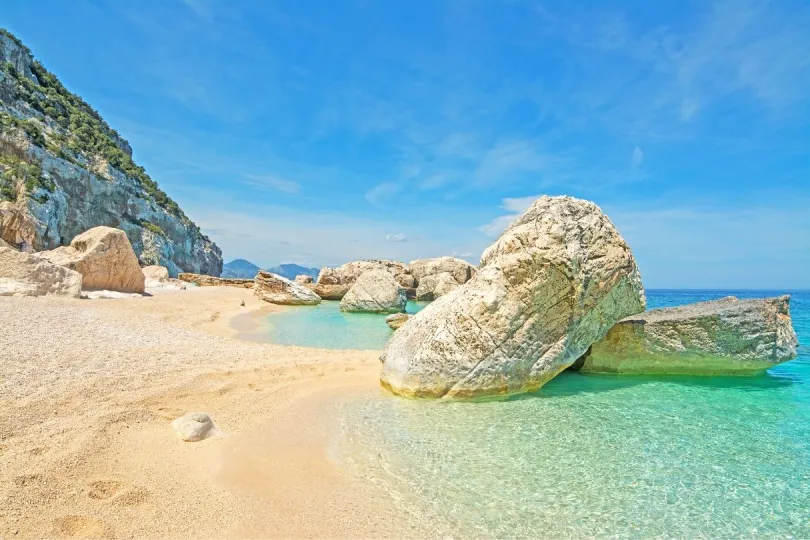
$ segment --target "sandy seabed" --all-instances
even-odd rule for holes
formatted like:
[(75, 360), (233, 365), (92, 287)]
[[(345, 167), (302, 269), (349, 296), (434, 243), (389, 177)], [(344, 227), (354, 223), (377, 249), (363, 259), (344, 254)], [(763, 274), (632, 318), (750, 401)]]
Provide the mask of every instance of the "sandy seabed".
[[(283, 308), (266, 305), (245, 288), (213, 287), (174, 291), (153, 290), (151, 297), (109, 300), (83, 300), (52, 298), (0, 298), (0, 538), (57, 537), (217, 538), (242, 537), (311, 538), (426, 537), (378, 487), (346, 473), (329, 455), (328, 445), (336, 433), (341, 402), (380, 391), (378, 353), (371, 351), (335, 351), (279, 346), (242, 338), (260, 333), (264, 313)], [(173, 419), (193, 410), (208, 412), (225, 435), (195, 443), (181, 442), (169, 424)]]

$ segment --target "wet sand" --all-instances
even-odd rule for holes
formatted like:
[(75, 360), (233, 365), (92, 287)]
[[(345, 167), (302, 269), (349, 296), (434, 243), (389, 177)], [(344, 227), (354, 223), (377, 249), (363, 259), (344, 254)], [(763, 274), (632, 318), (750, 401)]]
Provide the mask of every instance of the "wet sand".
[[(156, 292), (149, 298), (112, 300), (76, 300), (45, 298), (0, 298), (0, 351), (0, 537), (257, 537), (294, 538), (423, 537), (389, 497), (373, 484), (349, 475), (329, 449), (335, 438), (342, 403), (380, 393), (378, 353), (371, 351), (331, 351), (249, 342), (232, 336), (256, 333), (264, 314), (278, 308), (264, 304), (245, 289), (220, 287)], [(170, 426), (171, 420), (190, 411), (207, 411), (225, 435), (196, 443), (180, 442)]]

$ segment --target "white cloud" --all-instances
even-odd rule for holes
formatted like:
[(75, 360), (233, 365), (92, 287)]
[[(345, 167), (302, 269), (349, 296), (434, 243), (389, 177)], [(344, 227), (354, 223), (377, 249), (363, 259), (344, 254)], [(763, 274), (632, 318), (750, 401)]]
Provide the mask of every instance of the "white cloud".
[(478, 229), (488, 236), (494, 237), (500, 235), (510, 224), (527, 210), (539, 197), (538, 195), (518, 198), (506, 198), (502, 200), (501, 207), (509, 212), (508, 214), (497, 217), (488, 223)]
[(390, 201), (398, 195), (402, 188), (401, 184), (393, 182), (387, 182), (377, 185), (365, 194), (366, 200), (372, 204), (378, 205), (386, 203)]
[(300, 191), (301, 187), (297, 182), (273, 176), (246, 175), (244, 179), (240, 183), (261, 191), (278, 191), (290, 194), (296, 194)]
[(397, 242), (407, 242), (408, 238), (405, 234), (401, 233), (396, 233), (398, 234), (389, 234), (385, 236), (386, 241)]

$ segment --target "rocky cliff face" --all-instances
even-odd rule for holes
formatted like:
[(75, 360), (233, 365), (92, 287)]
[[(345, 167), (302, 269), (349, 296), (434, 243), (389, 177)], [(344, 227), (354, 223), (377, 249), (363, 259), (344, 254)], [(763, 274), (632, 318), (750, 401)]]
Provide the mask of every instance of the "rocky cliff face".
[(26, 244), (36, 250), (45, 250), (68, 244), (73, 237), (95, 226), (104, 225), (119, 228), (125, 231), (142, 265), (165, 265), (173, 276), (184, 271), (219, 276), (222, 268), (221, 251), (183, 212), (132, 159), (132, 151), (128, 143), (79, 97), (67, 91), (58, 80), (34, 59), (30, 51), (11, 34), (0, 29), (0, 216), (0, 237), (11, 243)]

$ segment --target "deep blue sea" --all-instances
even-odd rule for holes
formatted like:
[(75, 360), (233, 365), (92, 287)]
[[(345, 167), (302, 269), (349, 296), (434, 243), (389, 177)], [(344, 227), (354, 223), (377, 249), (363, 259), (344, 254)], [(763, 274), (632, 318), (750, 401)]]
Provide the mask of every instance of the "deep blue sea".
[[(406, 510), (438, 534), (457, 536), (554, 538), (594, 536), (703, 538), (772, 537), (810, 537), (810, 292), (792, 292), (791, 312), (801, 345), (799, 357), (757, 377), (654, 377), (581, 374), (566, 371), (536, 393), (493, 402), (438, 402), (395, 398), (381, 391), (347, 404), (342, 419), (342, 435), (334, 453), (353, 473), (381, 486)], [(326, 305), (319, 309), (274, 315), (274, 341), (321, 346), (355, 344), (363, 348), (381, 348), (389, 332), (380, 316), (335, 317), (336, 306)], [(677, 305), (728, 296), (749, 297), (773, 296), (791, 291), (716, 291), (648, 290), (649, 308)], [(306, 324), (304, 334), (286, 333), (285, 329)], [(364, 337), (346, 337), (359, 328)]]

